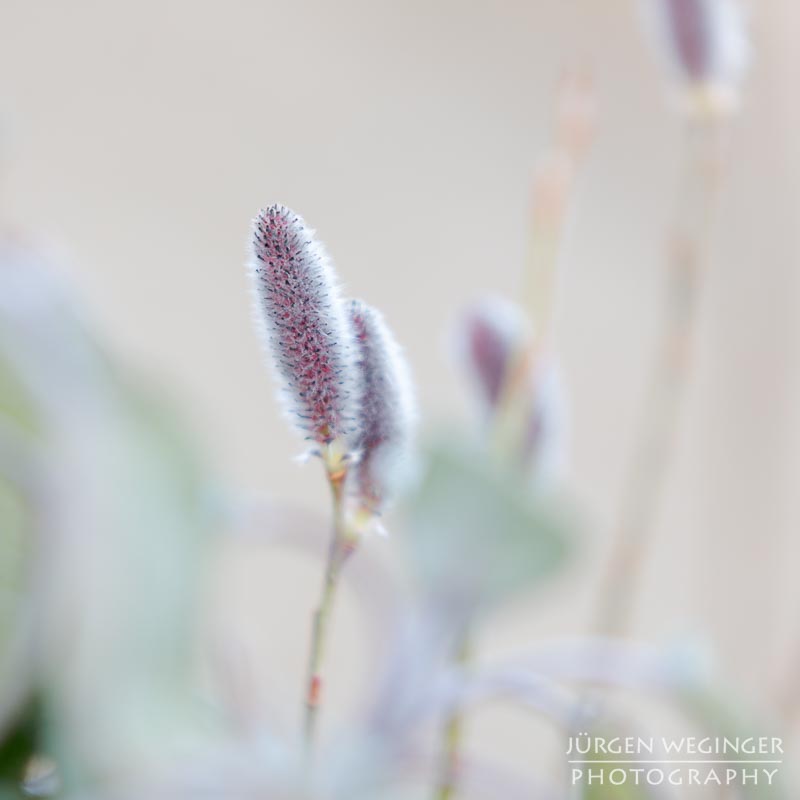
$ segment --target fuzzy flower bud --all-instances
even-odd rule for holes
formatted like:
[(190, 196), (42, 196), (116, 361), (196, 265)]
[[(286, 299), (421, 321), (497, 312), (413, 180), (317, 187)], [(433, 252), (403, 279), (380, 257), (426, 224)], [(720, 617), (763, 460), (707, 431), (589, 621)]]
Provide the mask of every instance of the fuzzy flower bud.
[(648, 22), (663, 58), (671, 71), (685, 87), (703, 96), (717, 109), (735, 104), (738, 86), (749, 61), (749, 44), (745, 28), (744, 13), (738, 0), (643, 0)]
[(499, 404), (514, 348), (525, 344), (531, 335), (526, 322), (517, 307), (503, 300), (491, 297), (470, 309), (464, 317), (462, 334), (464, 356), (469, 371), (488, 408), (493, 409)]
[(254, 292), (257, 322), (281, 383), (281, 394), (289, 418), (306, 438), (321, 444), (329, 444), (350, 435), (353, 425), (353, 383), (355, 366), (351, 332), (339, 294), (332, 266), (324, 249), (301, 217), (284, 206), (274, 205), (259, 213), (254, 221), (250, 270)]
[[(504, 403), (516, 357), (533, 343), (533, 334), (526, 318), (516, 305), (498, 298), (489, 298), (477, 304), (464, 315), (459, 332), (459, 348), (467, 370), (481, 398), (484, 411), (490, 419), (505, 411)], [(540, 477), (557, 475), (562, 472), (565, 458), (565, 420), (563, 394), (560, 378), (554, 364), (545, 357), (540, 357), (529, 369), (521, 385), (524, 419), (515, 450), (520, 464)]]
[(379, 312), (361, 301), (352, 300), (348, 308), (350, 322), (355, 336), (359, 374), (359, 398), (358, 425), (353, 448), (359, 455), (353, 474), (353, 489), (363, 508), (377, 513), (385, 507), (402, 476), (412, 437), (415, 417), (415, 408), (410, 377), (405, 358)]

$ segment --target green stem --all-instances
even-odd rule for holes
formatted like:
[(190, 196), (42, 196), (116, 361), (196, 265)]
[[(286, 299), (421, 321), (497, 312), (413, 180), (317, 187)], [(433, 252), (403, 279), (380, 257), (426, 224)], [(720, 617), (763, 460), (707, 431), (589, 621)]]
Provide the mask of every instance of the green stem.
[[(458, 785), (458, 777), (464, 729), (463, 714), (457, 710), (449, 715), (445, 723), (442, 735), (442, 756), (435, 796), (435, 800), (451, 800), (455, 797)], [(468, 634), (463, 634), (455, 654), (454, 663), (463, 667), (469, 662), (471, 653), (470, 638)]]
[(334, 520), (333, 531), (327, 559), (319, 602), (313, 616), (310, 651), (308, 664), (305, 703), (304, 737), (307, 749), (311, 750), (315, 737), (319, 708), (321, 704), (323, 688), (323, 671), (326, 643), (329, 631), (332, 612), (342, 568), (353, 549), (354, 541), (347, 533), (344, 506), (344, 486), (347, 472), (340, 462), (333, 465), (329, 462), (326, 466), (332, 497)]

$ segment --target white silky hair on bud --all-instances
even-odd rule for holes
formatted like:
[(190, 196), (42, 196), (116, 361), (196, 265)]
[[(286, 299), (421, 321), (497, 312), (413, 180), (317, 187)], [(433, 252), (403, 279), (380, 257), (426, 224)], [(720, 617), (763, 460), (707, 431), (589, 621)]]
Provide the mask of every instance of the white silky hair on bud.
[(353, 490), (362, 504), (371, 511), (380, 512), (386, 507), (410, 470), (410, 454), (417, 414), (410, 372), (404, 355), (380, 313), (362, 301), (352, 300), (348, 307), (349, 319), (353, 330), (357, 352), (359, 409), (357, 415), (358, 425), (353, 441), (353, 449), (357, 454), (357, 461), (353, 468)]
[(665, 66), (679, 81), (690, 84), (706, 84), (736, 91), (750, 62), (751, 47), (747, 32), (747, 17), (740, 0), (640, 0), (645, 25)]
[(261, 211), (254, 221), (249, 266), (254, 302), (255, 323), (274, 368), (287, 418), (305, 438), (323, 444), (345, 439), (352, 434), (354, 421), (356, 366), (352, 331), (338, 287), (332, 264), (324, 248), (301, 217), (283, 205), (274, 205)]

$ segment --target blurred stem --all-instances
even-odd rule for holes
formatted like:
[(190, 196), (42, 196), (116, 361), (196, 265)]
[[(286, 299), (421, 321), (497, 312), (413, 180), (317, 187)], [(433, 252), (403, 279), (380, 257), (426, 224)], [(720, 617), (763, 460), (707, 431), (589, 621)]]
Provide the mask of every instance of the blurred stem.
[[(442, 754), (438, 780), (435, 795), (435, 800), (452, 800), (455, 796), (457, 790), (464, 722), (462, 711), (456, 710), (451, 713), (445, 723), (442, 735)], [(454, 659), (454, 663), (463, 667), (469, 662), (471, 655), (471, 638), (468, 632), (464, 632), (458, 643)]]
[(344, 500), (344, 490), (347, 473), (346, 460), (340, 455), (336, 454), (335, 443), (326, 450), (325, 461), (328, 481), (331, 491), (333, 511), (333, 531), (327, 558), (319, 602), (313, 616), (305, 702), (305, 719), (304, 732), (306, 747), (310, 752), (315, 738), (318, 714), (322, 699), (325, 650), (336, 593), (342, 568), (355, 547), (355, 538), (349, 535), (346, 523)]
[(541, 158), (534, 176), (528, 259), (522, 291), (525, 309), (532, 327), (533, 338), (515, 343), (501, 388), (494, 416), (491, 444), (495, 455), (501, 463), (516, 464), (518, 458), (519, 442), (524, 437), (530, 411), (530, 381), (540, 360), (540, 353), (546, 349), (553, 315), (556, 277), (562, 246), (563, 231), (569, 206), (574, 173), (574, 166), (570, 153), (556, 144)]
[(568, 152), (555, 146), (540, 159), (533, 179), (531, 220), (529, 236), (527, 264), (522, 292), (526, 308), (531, 318), (541, 331), (548, 331), (553, 315), (558, 266), (561, 257), (564, 231), (572, 197), (572, 190), (575, 177), (575, 165)]
[(532, 182), (528, 251), (522, 294), (526, 309), (542, 335), (550, 329), (555, 306), (555, 297), (559, 263), (562, 255), (565, 232), (574, 198), (575, 185), (593, 139), (595, 124), (595, 96), (591, 75), (585, 65), (572, 64), (562, 74), (557, 91), (553, 113), (553, 135), (550, 145), (537, 161)]
[(513, 465), (518, 462), (519, 443), (530, 420), (530, 381), (540, 362), (540, 354), (548, 349), (555, 312), (559, 265), (575, 190), (594, 132), (594, 92), (590, 75), (585, 68), (572, 65), (562, 76), (557, 94), (553, 118), (553, 140), (538, 159), (532, 176), (526, 266), (520, 291), (522, 302), (532, 328), (532, 340), (516, 343), (496, 407), (491, 444), (496, 457)]
[(699, 119), (687, 120), (682, 166), (674, 229), (667, 256), (668, 280), (663, 323), (646, 397), (642, 423), (627, 481), (623, 488), (622, 508), (605, 581), (598, 605), (597, 633), (608, 635), (623, 635), (630, 626), (633, 600), (668, 466), (682, 399), (691, 374), (690, 359), (699, 290), (706, 264), (721, 167), (721, 129), (718, 118), (709, 115)]

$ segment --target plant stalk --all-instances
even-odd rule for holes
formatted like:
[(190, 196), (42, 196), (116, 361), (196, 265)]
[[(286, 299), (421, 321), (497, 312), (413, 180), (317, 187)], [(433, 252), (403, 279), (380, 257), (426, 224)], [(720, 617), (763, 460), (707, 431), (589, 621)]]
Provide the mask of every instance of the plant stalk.
[(343, 459), (331, 456), (329, 451), (326, 458), (327, 478), (331, 489), (333, 512), (333, 530), (325, 568), (319, 602), (313, 615), (305, 700), (304, 738), (307, 750), (311, 751), (315, 738), (318, 717), (323, 695), (324, 681), (323, 671), (327, 640), (330, 628), (332, 613), (342, 568), (355, 547), (355, 538), (348, 535), (344, 503), (344, 491), (347, 469)]
[(668, 468), (682, 400), (691, 375), (690, 355), (693, 343), (697, 304), (707, 259), (721, 166), (719, 129), (716, 118), (710, 117), (688, 122), (674, 233), (668, 251), (668, 289), (665, 302), (664, 321), (650, 378), (643, 419), (628, 478), (623, 490), (622, 507), (611, 556), (599, 602), (596, 629), (602, 635), (624, 635), (630, 627), (634, 595)]
[[(442, 757), (435, 796), (435, 800), (452, 800), (456, 794), (458, 783), (464, 727), (464, 721), (462, 711), (454, 710), (448, 717), (443, 728), (442, 739)], [(460, 639), (455, 656), (453, 660), (455, 664), (463, 667), (467, 665), (471, 656), (471, 648), (470, 635), (466, 632)]]

